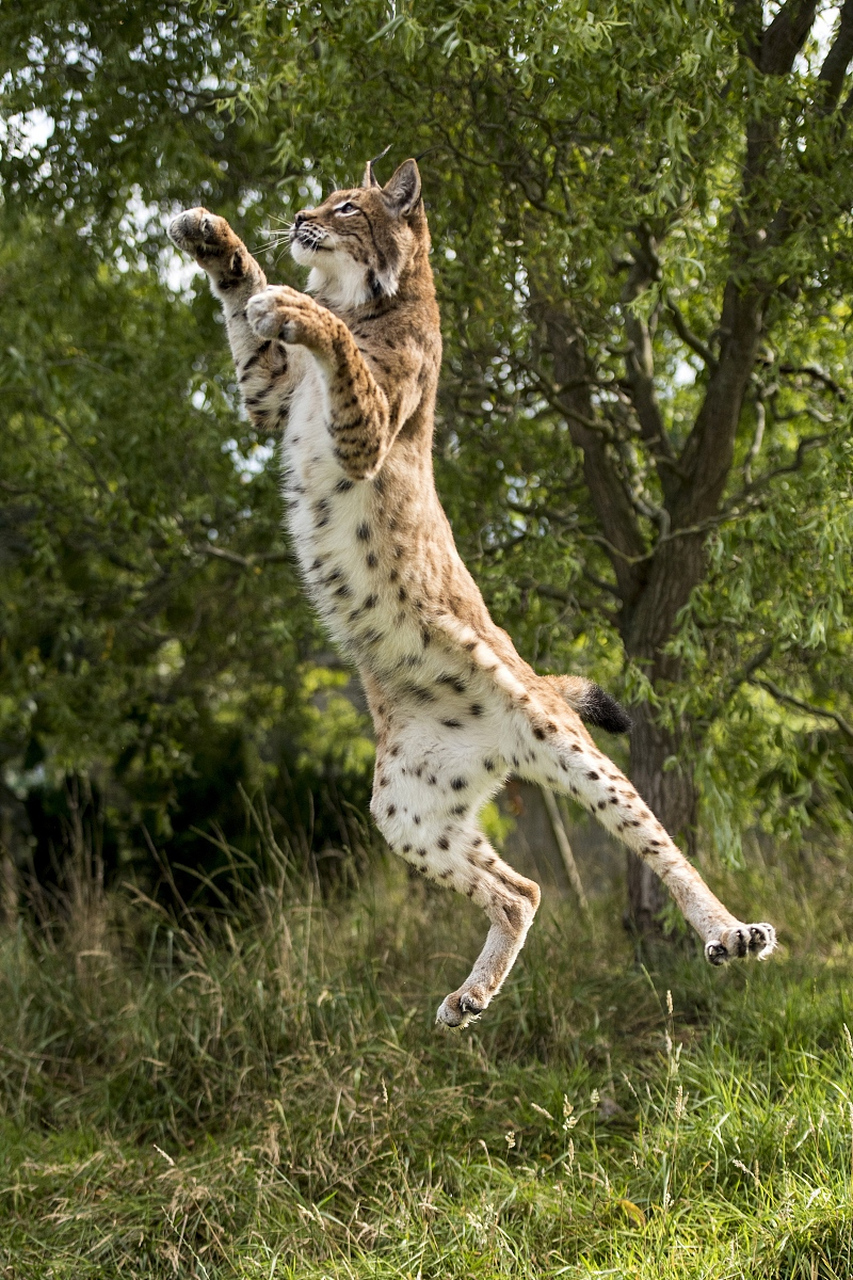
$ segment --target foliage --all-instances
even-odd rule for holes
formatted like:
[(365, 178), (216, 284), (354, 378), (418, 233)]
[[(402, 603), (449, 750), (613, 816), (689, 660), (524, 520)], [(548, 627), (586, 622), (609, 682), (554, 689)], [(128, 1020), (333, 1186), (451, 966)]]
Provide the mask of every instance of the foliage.
[[(848, 139), (850, 12), (831, 19), (791, 0), (765, 21), (751, 4), (521, 2), (311, 3), (38, 2), (0, 13), (3, 115), (0, 387), (3, 407), (3, 676), (0, 733), (7, 780), (26, 796), (71, 770), (101, 789), (125, 851), (139, 846), (140, 821), (164, 841), (185, 807), (184, 830), (217, 817), (238, 834), (213, 802), (229, 774), (249, 787), (293, 777), (301, 820), (326, 760), (297, 782), (317, 740), (311, 679), (322, 650), (282, 541), (271, 443), (240, 416), (223, 336), (204, 281), (182, 269), (166, 246), (162, 223), (175, 208), (203, 202), (230, 218), (254, 247), (270, 232), (269, 267), (298, 284), (280, 244), (281, 220), (331, 185), (353, 182), (366, 155), (422, 153), (446, 345), (436, 459), (440, 488), (464, 552), (497, 615), (541, 669), (583, 669), (640, 700), (632, 770), (642, 789), (657, 777), (675, 829), (692, 820), (692, 788), (680, 808), (670, 784), (692, 770), (704, 794), (706, 823), (724, 854), (737, 855), (739, 828), (759, 817), (776, 831), (850, 818), (850, 407), (851, 171), (834, 160)], [(182, 799), (215, 740), (220, 746), (204, 802)], [(360, 748), (342, 767), (364, 797), (366, 754)], [(322, 845), (336, 826), (335, 802), (318, 806)]]
[[(151, 861), (141, 831), (180, 861), (210, 865), (217, 855), (193, 829), (217, 826), (238, 841), (244, 821), (238, 786), (254, 791), (262, 784), (291, 832), (305, 830), (316, 851), (353, 841), (346, 802), (366, 807), (365, 775), (370, 756), (362, 716), (334, 690), (346, 682), (340, 673), (315, 674), (319, 638), (282, 539), (273, 441), (259, 438), (240, 416), (214, 305), (204, 289), (192, 295), (164, 244), (157, 205), (143, 202), (138, 177), (160, 168), (145, 150), (163, 133), (158, 111), (116, 153), (115, 168), (93, 167), (110, 114), (80, 97), (86, 60), (82, 48), (57, 101), (74, 101), (96, 132), (65, 137), (56, 114), (62, 162), (40, 175), (47, 208), (30, 192), (15, 191), (32, 152), (8, 146), (3, 240), (2, 393), (3, 416), (2, 541), (3, 677), (0, 734), (7, 781), (26, 801), (39, 871), (47, 873), (73, 806), (65, 779), (88, 778), (87, 822), (113, 870)], [(196, 114), (191, 127), (176, 141), (176, 165), (203, 179), (219, 118), (212, 114), (199, 140)], [(128, 21), (120, 51), (121, 93), (138, 106), (151, 63), (132, 54), (140, 23)], [(56, 82), (44, 66), (38, 84), (48, 92), (39, 109), (53, 110)], [(57, 39), (74, 42), (75, 23), (66, 9)], [(183, 77), (204, 78), (201, 66), (183, 67)], [(152, 191), (146, 178), (145, 199), (172, 193)]]

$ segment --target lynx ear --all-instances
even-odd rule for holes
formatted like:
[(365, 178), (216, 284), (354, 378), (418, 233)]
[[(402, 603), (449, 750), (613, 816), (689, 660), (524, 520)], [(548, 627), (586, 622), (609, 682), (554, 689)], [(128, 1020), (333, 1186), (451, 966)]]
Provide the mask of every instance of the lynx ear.
[(383, 189), (383, 193), (393, 212), (400, 216), (409, 216), (417, 205), (421, 195), (421, 181), (417, 165), (413, 158), (402, 163)]

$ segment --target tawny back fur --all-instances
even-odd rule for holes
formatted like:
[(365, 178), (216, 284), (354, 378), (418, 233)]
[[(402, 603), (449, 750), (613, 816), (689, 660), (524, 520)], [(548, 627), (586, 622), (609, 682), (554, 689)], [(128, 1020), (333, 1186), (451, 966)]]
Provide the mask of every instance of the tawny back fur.
[(477, 815), (511, 772), (573, 796), (658, 872), (705, 943), (705, 955), (713, 964), (753, 951), (764, 957), (776, 944), (771, 925), (742, 925), (713, 896), (623, 775), (596, 746), (579, 718), (621, 732), (629, 723), (621, 708), (595, 685), (578, 677), (539, 677), (517, 653), (508, 635), (495, 625), (458, 551), (435, 489), (432, 461), (434, 411), (441, 356), (440, 322), (429, 255), (430, 241), (417, 166), (410, 159), (380, 188), (369, 164), (361, 187), (334, 192), (319, 207), (298, 213), (291, 234), (291, 255), (309, 269), (308, 294), (283, 286), (268, 286), (263, 272), (225, 221), (199, 208), (180, 215), (169, 227), (174, 243), (194, 254), (221, 299), (245, 405), (252, 418), (270, 430), (282, 429), (288, 523), (308, 591), (332, 635), (360, 672), (376, 727), (377, 755), (372, 813), (391, 847), (432, 878), (465, 893), (483, 907), (492, 925), (483, 950), (466, 981), (439, 1006), (438, 1021), (456, 1027), (483, 1011), (504, 981), (523, 943), (539, 901), (539, 888), (501, 860), (478, 828)]

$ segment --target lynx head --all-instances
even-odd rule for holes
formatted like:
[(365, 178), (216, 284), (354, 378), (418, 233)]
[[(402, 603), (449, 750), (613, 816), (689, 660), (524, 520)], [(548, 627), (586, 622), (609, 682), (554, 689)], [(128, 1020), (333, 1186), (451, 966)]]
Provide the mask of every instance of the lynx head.
[(320, 205), (297, 213), (290, 235), (292, 256), (298, 263), (311, 267), (307, 289), (321, 293), (333, 306), (346, 308), (364, 304), (373, 298), (396, 295), (408, 269), (416, 266), (421, 256), (425, 260), (430, 243), (421, 197), (421, 181), (416, 162), (412, 158), (402, 163), (384, 187), (375, 179), (371, 162), (367, 164), (361, 188), (335, 191)]

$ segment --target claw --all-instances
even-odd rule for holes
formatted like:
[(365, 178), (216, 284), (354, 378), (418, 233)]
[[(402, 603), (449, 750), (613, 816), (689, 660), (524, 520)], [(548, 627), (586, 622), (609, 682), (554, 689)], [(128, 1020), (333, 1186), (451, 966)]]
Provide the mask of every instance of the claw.
[(435, 1021), (436, 1025), (441, 1026), (449, 1030), (461, 1030), (467, 1025), (468, 1019), (463, 1013), (461, 1014), (449, 1006), (446, 1000), (439, 1006)]

